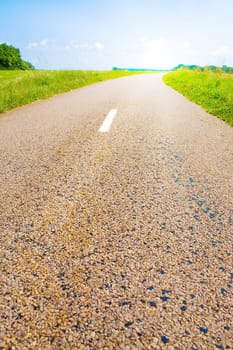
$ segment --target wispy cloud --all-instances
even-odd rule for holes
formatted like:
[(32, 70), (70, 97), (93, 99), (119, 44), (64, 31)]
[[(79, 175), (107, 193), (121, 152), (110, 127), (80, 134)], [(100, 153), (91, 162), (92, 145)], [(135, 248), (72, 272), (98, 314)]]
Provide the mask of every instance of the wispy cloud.
[(33, 63), (37, 67), (41, 68), (42, 67), (47, 69), (50, 67), (55, 67), (61, 69), (72, 67), (72, 69), (82, 67), (90, 69), (95, 64), (90, 63), (95, 56), (95, 63), (98, 62), (102, 63), (103, 52), (104, 46), (101, 41), (86, 42), (70, 41), (61, 41), (50, 39), (44, 38), (43, 40), (33, 41), (29, 42), (24, 49), (29, 61)]
[(67, 46), (66, 44), (65, 49), (68, 50), (76, 49), (93, 50), (100, 50), (104, 49), (104, 45), (101, 42), (97, 41), (92, 44), (87, 43), (83, 43), (81, 44), (74, 41), (71, 41)]
[(48, 39), (44, 39), (40, 41), (30, 42), (27, 46), (28, 49), (37, 48), (44, 48), (48, 46), (49, 45), (49, 41)]
[(44, 40), (31, 42), (26, 46), (26, 49), (43, 49), (47, 48), (50, 49), (70, 51), (71, 50), (93, 50), (100, 51), (104, 49), (104, 45), (99, 41), (97, 41), (93, 43), (79, 43), (75, 41), (71, 41), (65, 45), (57, 42), (46, 39), (42, 39)]

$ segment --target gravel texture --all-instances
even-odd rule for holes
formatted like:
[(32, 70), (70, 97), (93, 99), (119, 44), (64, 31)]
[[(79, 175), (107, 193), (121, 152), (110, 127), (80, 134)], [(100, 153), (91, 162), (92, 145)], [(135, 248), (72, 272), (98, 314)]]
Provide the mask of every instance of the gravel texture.
[[(233, 129), (205, 112), (162, 83), (160, 75), (141, 75), (97, 84), (18, 109), (4, 115), (0, 120), (0, 214), (1, 244), (0, 349), (8, 350), (23, 349), (50, 350), (61, 349), (106, 350), (167, 349), (172, 350), (233, 349), (233, 195)], [(117, 108), (118, 113), (108, 134), (101, 134), (97, 131), (111, 108)]]

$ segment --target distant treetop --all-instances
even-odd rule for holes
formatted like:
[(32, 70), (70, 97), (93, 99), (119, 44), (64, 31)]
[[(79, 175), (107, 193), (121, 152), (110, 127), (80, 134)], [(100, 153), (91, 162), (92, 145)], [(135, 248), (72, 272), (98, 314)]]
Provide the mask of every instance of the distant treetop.
[(21, 57), (20, 50), (12, 46), (5, 43), (1, 44), (0, 45), (0, 70), (33, 70), (35, 69), (33, 65), (29, 62), (24, 61)]

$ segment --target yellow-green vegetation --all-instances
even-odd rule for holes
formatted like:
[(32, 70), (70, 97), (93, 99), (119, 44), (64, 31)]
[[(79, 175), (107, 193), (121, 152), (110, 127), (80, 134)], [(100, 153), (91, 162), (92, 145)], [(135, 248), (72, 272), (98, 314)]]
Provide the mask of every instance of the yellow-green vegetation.
[(181, 93), (192, 101), (200, 105), (208, 112), (218, 117), (233, 126), (233, 75), (222, 73), (219, 69), (217, 72), (213, 72), (206, 70), (202, 72), (198, 71), (193, 71), (185, 69), (174, 71), (167, 74), (163, 77), (165, 83)]
[(65, 92), (101, 81), (136, 74), (125, 71), (0, 71), (0, 114), (14, 108), (20, 106), (30, 103), (36, 100), (45, 99), (57, 94)]

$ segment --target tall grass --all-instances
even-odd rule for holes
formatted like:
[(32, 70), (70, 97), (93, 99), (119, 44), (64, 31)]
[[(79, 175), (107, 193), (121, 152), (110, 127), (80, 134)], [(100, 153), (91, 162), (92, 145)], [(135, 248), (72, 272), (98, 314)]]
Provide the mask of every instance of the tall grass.
[(24, 105), (40, 99), (45, 99), (57, 94), (65, 92), (101, 81), (130, 75), (134, 74), (124, 71), (0, 71), (0, 114), (16, 107)]
[(208, 112), (218, 117), (233, 126), (233, 75), (219, 72), (216, 73), (208, 71), (201, 72), (182, 69), (166, 74), (163, 78), (165, 83), (181, 93), (192, 101), (200, 105)]

